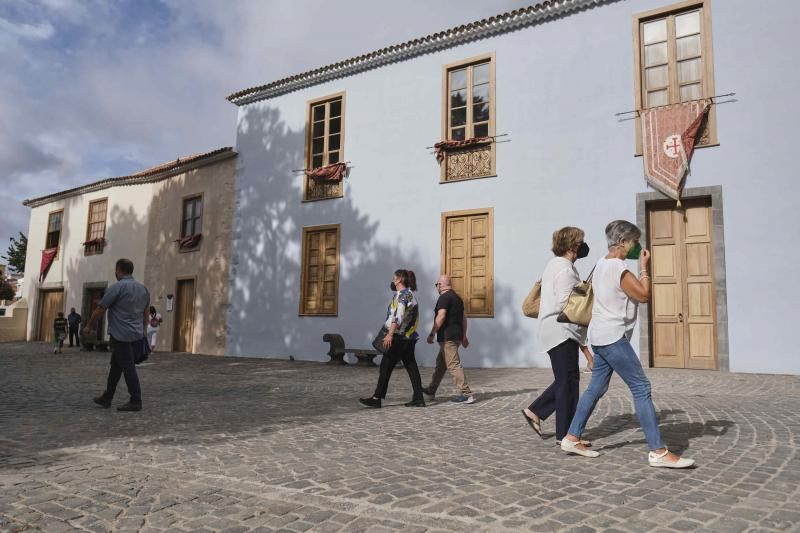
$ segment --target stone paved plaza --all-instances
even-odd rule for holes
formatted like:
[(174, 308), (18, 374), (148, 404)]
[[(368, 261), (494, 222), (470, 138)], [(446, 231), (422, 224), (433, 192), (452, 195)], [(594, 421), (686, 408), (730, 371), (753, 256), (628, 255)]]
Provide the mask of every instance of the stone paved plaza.
[[(800, 430), (800, 377), (650, 369), (663, 435), (672, 449), (696, 459), (699, 468), (683, 471), (648, 468), (645, 447), (627, 391), (617, 377), (589, 423), (587, 434), (602, 455), (594, 460), (567, 456), (554, 445), (552, 418), (544, 425), (551, 438), (542, 441), (525, 423), (519, 410), (551, 381), (550, 369), (467, 370), (467, 376), (480, 398), (474, 405), (448, 405), (449, 377), (443, 383), (441, 400), (422, 410), (401, 406), (411, 396), (407, 375), (399, 368), (383, 410), (362, 409), (356, 398), (370, 394), (378, 376), (375, 368), (329, 366), (321, 363), (213, 357), (158, 353), (140, 369), (145, 409), (137, 414), (95, 407), (90, 398), (103, 389), (110, 355), (66, 349), (64, 355), (53, 355), (43, 343), (0, 344), (0, 530), (5, 531), (429, 531), (800, 531), (800, 463), (796, 454)], [(114, 405), (128, 400), (123, 381)]]

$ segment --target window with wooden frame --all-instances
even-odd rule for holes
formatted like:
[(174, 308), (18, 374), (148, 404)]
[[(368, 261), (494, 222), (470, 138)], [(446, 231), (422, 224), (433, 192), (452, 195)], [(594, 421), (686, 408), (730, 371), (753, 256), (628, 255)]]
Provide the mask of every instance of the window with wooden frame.
[(495, 175), (495, 146), (493, 138), (496, 134), (495, 127), (495, 54), (486, 54), (443, 66), (443, 98), (442, 139), (446, 141), (468, 141), (472, 139), (489, 139), (484, 144), (471, 144), (446, 150), (441, 165), (441, 181), (444, 182)]
[(337, 316), (338, 310), (339, 259), (340, 253), (340, 225), (327, 225), (303, 228), (302, 241), (302, 255), (301, 276), (300, 315), (325, 316)]
[(442, 272), (450, 276), (453, 289), (464, 301), (466, 315), (473, 317), (493, 317), (493, 207), (475, 210), (448, 212), (442, 213), (441, 259), (442, 265)]
[(181, 234), (181, 238), (190, 237), (202, 233), (202, 220), (203, 200), (202, 195), (189, 197), (183, 200)]
[(84, 254), (85, 256), (102, 254), (105, 245), (107, 206), (107, 199), (101, 199), (90, 202), (89, 207), (86, 237), (84, 244)]
[[(340, 93), (308, 102), (305, 153), (305, 163), (307, 171), (316, 169), (344, 161), (345, 109), (345, 93)], [(312, 177), (305, 174), (304, 201), (309, 201), (333, 198), (341, 198), (343, 194), (343, 180), (331, 181)]]
[(60, 210), (49, 213), (47, 227), (45, 249), (59, 248), (62, 225), (63, 210)]
[[(692, 0), (635, 15), (633, 25), (636, 75), (635, 79), (636, 109), (643, 109), (708, 98), (715, 95), (711, 22), (711, 11), (710, 0)], [(699, 132), (697, 147), (718, 145), (716, 126), (716, 106), (712, 105), (703, 129)], [(641, 122), (636, 120), (636, 155), (642, 155)]]

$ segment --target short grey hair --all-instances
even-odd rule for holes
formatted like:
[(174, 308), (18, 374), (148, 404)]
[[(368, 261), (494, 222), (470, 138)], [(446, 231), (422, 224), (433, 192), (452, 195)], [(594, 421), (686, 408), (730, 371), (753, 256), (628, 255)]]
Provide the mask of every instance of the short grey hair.
[(641, 236), (641, 230), (634, 224), (625, 220), (616, 220), (611, 222), (606, 226), (605, 231), (608, 247), (610, 249), (620, 244), (621, 240), (638, 240)]

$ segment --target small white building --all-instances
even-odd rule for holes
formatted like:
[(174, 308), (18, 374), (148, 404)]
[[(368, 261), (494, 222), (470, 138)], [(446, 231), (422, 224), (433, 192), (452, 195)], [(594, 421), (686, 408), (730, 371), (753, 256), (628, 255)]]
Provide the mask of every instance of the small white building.
[[(107, 286), (115, 282), (115, 261), (123, 257), (134, 261), (134, 278), (148, 285), (152, 303), (164, 317), (157, 349), (212, 353), (222, 353), (227, 302), (227, 279), (235, 153), (230, 147), (172, 161), (129, 176), (110, 178), (23, 202), (31, 210), (23, 294), (30, 305), (26, 336), (28, 340), (52, 340), (52, 322), (59, 311), (68, 313), (72, 307), (87, 320), (100, 301)], [(106, 337), (106, 325), (102, 323), (98, 334)], [(193, 240), (184, 247), (182, 239)], [(204, 329), (213, 333), (204, 338)], [(195, 321), (204, 326), (195, 328)]]

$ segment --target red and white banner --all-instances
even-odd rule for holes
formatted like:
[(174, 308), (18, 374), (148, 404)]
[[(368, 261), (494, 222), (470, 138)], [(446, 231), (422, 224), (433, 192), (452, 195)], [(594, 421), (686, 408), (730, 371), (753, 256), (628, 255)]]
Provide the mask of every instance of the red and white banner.
[(679, 202), (686, 175), (697, 138), (698, 131), (709, 108), (707, 101), (695, 101), (643, 110), (641, 114), (644, 171), (647, 182), (656, 189)]
[(50, 249), (42, 250), (42, 257), (40, 269), (40, 273), (39, 282), (42, 283), (46, 276), (54, 260), (58, 250), (58, 248), (52, 248)]
[(330, 181), (341, 181), (343, 177), (345, 177), (347, 173), (347, 168), (346, 163), (341, 162), (306, 171), (306, 174), (310, 177)]

